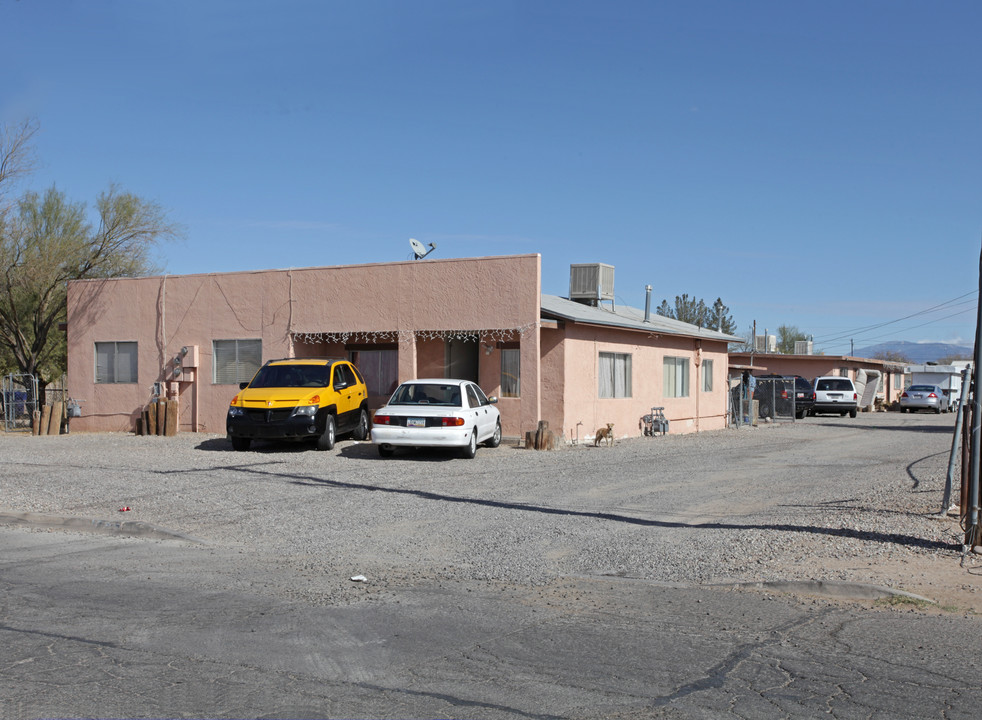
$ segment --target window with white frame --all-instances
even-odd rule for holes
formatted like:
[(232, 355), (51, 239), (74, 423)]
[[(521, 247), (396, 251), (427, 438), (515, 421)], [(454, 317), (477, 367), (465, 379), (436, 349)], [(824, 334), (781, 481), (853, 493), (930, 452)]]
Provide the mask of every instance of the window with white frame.
[(702, 392), (712, 392), (713, 388), (713, 359), (704, 359), (702, 362)]
[(510, 397), (515, 398), (520, 397), (520, 349), (516, 348), (503, 348), (500, 350), (501, 366), (500, 388), (501, 397)]
[(677, 398), (689, 396), (689, 359), (684, 357), (675, 357), (665, 356), (663, 362), (664, 398)]
[(213, 340), (213, 384), (237, 384), (251, 380), (262, 364), (262, 339), (235, 339), (231, 340)]
[(621, 353), (599, 352), (599, 386), (598, 390), (600, 398), (626, 398), (632, 396), (632, 358), (630, 354)]
[(850, 375), (849, 368), (847, 367), (842, 367), (840, 368), (839, 369), (839, 376), (848, 378)]
[(138, 342), (95, 342), (95, 383), (100, 384), (129, 383), (138, 383)]

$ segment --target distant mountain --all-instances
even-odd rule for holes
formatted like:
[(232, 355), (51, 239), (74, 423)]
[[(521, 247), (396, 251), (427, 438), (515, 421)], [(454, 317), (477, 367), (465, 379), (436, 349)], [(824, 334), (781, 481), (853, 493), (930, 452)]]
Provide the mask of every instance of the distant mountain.
[(856, 348), (853, 355), (857, 357), (873, 358), (877, 353), (886, 352), (898, 353), (909, 358), (913, 364), (922, 364), (928, 362), (934, 362), (942, 358), (959, 355), (969, 358), (974, 354), (974, 348), (970, 346), (958, 345), (943, 343), (917, 343), (905, 341), (892, 341), (862, 348)]

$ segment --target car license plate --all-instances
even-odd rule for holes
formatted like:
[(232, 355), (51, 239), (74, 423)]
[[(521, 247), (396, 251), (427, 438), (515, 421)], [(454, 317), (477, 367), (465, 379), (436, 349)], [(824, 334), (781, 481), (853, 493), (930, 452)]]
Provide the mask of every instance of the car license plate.
[(425, 418), (417, 418), (411, 417), (407, 419), (407, 427), (419, 427), (421, 428), (426, 426)]
[(796, 396), (798, 398), (804, 398), (804, 392), (798, 392)]
[(830, 400), (838, 400), (842, 398), (842, 394), (840, 393), (830, 393), (828, 397), (829, 397)]

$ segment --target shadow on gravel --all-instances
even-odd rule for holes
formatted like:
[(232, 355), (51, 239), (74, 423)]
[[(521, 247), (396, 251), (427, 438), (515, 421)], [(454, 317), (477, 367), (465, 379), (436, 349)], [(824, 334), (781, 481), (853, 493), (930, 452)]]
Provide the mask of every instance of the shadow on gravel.
[[(915, 466), (927, 460), (940, 456), (948, 457), (951, 451), (946, 451), (928, 455), (913, 461), (906, 466), (906, 471), (908, 475), (914, 482), (912, 490), (917, 490), (921, 482), (919, 477), (915, 474), (914, 469)], [(917, 491), (921, 493), (925, 491)], [(930, 469), (927, 473), (930, 474)]]
[(781, 532), (813, 534), (855, 539), (929, 550), (961, 550), (959, 544), (934, 541), (899, 533), (866, 532), (848, 528), (829, 528), (816, 526), (785, 524), (742, 524), (717, 522), (693, 524), (641, 518), (615, 513), (581, 511), (537, 505), (457, 496), (412, 489), (389, 487), (275, 472), (256, 468), (238, 467), (239, 471), (258, 475), (279, 477), (301, 486), (329, 488), (412, 496), (429, 501), (471, 505), (499, 509), (559, 516), (584, 518), (615, 522), (644, 527), (717, 530), (769, 530)]
[[(428, 462), (444, 462), (459, 458), (459, 452), (454, 449), (430, 448), (420, 448), (416, 450), (397, 449), (394, 455), (388, 458), (381, 458), (375, 445), (369, 442), (359, 442), (339, 440), (336, 449), (341, 457), (368, 460), (384, 460), (388, 462), (403, 460), (410, 460)], [(261, 441), (253, 444), (248, 451), (235, 454), (245, 457), (250, 453), (267, 454), (292, 454), (308, 452), (318, 452), (311, 442), (291, 442)], [(208, 452), (234, 452), (230, 442), (223, 438), (214, 438), (202, 442), (195, 446), (195, 449)], [(479, 447), (478, 453), (487, 452), (486, 448)]]
[(941, 433), (951, 435), (954, 429), (954, 425), (936, 425), (932, 424), (916, 425), (903, 425), (897, 426), (885, 425), (852, 423), (847, 421), (842, 422), (834, 421), (829, 422), (811, 423), (837, 427), (842, 428), (847, 428), (859, 430), (876, 430), (900, 432), (915, 433), (921, 434), (926, 433)]
[[(248, 457), (248, 453), (271, 454), (295, 454), (309, 452), (319, 452), (311, 441), (306, 440), (300, 441), (287, 441), (264, 440), (253, 442), (248, 451), (235, 454)], [(194, 449), (209, 452), (235, 452), (232, 447), (231, 442), (224, 438), (213, 438), (197, 444)], [(342, 455), (347, 448), (341, 448), (347, 441), (338, 439), (336, 447), (341, 449)], [(374, 446), (366, 443), (358, 443), (351, 446), (363, 446), (374, 451)], [(377, 452), (370, 452), (358, 457), (378, 457)]]
[[(367, 443), (363, 444), (356, 444), (341, 448), (339, 453), (342, 457), (375, 460), (383, 460), (387, 462), (409, 461), (422, 462), (445, 462), (460, 458), (460, 452), (453, 448), (422, 448), (414, 449), (396, 448), (392, 456), (385, 458), (380, 457), (377, 447), (373, 444)], [(482, 452), (488, 452), (479, 446), (477, 451), (479, 457)]]

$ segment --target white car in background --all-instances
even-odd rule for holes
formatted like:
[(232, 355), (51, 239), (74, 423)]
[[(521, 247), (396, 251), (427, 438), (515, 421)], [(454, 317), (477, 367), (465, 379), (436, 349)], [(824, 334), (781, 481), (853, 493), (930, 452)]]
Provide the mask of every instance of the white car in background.
[(501, 440), (500, 414), (495, 405), (497, 397), (487, 397), (478, 385), (470, 381), (454, 379), (418, 379), (402, 383), (395, 391), (386, 405), (375, 412), (371, 434), (372, 442), (377, 445), (380, 456), (391, 457), (397, 447), (416, 447), (457, 448), (465, 458), (474, 458), (478, 444), (484, 443), (489, 447), (497, 447)]
[(858, 394), (852, 380), (848, 378), (839, 376), (823, 376), (815, 379), (814, 384), (815, 399), (811, 409), (813, 415), (821, 413), (831, 413), (843, 416), (848, 414), (853, 418), (857, 417), (858, 405)]

